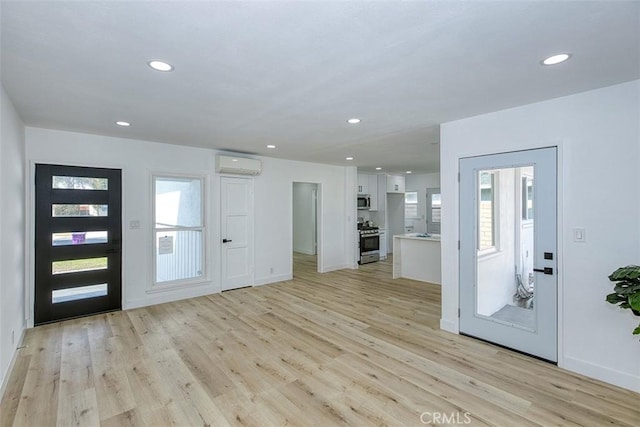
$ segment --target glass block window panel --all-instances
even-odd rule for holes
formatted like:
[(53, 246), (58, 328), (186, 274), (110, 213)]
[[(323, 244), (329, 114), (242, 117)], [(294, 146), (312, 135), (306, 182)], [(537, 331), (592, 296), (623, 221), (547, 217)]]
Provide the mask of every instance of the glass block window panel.
[(63, 176), (52, 176), (52, 189), (65, 189), (88, 190), (108, 190), (108, 179), (106, 178), (83, 177)]

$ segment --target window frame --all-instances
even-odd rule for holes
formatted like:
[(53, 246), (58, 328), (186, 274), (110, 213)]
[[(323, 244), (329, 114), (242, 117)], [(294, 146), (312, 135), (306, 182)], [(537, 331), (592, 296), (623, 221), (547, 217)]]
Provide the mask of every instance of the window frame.
[[(477, 256), (480, 258), (490, 256), (500, 252), (499, 225), (500, 227), (499, 210), (499, 191), (496, 190), (499, 189), (500, 181), (499, 170), (479, 170), (477, 174), (478, 183), (477, 188), (477, 195), (478, 199), (477, 208), (477, 242), (476, 246)], [(481, 217), (480, 208), (482, 186), (480, 177), (482, 173), (488, 173), (492, 176), (491, 181), (492, 196), (491, 200), (492, 224), (492, 245), (482, 249), (480, 246), (481, 237), (480, 239), (480, 215)]]
[[(421, 219), (419, 209), (419, 202), (418, 198), (419, 196), (419, 192), (417, 191), (405, 191), (404, 196), (404, 210), (405, 220), (417, 220)], [(415, 216), (408, 216), (407, 213), (407, 205), (415, 206), (416, 213)], [(414, 202), (407, 202), (407, 195), (411, 193), (415, 193), (416, 197), (416, 201)]]
[[(426, 207), (426, 231), (428, 234), (441, 235), (442, 211), (442, 201), (440, 197), (440, 203), (438, 207), (434, 208), (433, 201), (433, 196), (437, 194), (441, 196), (441, 191), (440, 187), (436, 187), (432, 188), (427, 188), (425, 195)], [(435, 209), (439, 210), (440, 221), (433, 221), (433, 211)]]
[[(159, 291), (203, 285), (209, 282), (207, 243), (208, 236), (207, 205), (208, 202), (206, 198), (208, 177), (204, 174), (186, 174), (155, 172), (151, 174), (151, 230), (152, 274), (151, 287), (147, 289), (147, 293), (151, 293)], [(158, 282), (157, 273), (158, 264), (157, 259), (157, 233), (162, 231), (166, 232), (185, 231), (200, 231), (201, 235), (200, 251), (202, 263), (201, 274), (198, 276), (182, 279), (178, 279)], [(193, 180), (200, 180), (200, 214), (201, 222), (200, 226), (182, 226), (157, 228), (156, 215), (156, 184), (158, 179)]]

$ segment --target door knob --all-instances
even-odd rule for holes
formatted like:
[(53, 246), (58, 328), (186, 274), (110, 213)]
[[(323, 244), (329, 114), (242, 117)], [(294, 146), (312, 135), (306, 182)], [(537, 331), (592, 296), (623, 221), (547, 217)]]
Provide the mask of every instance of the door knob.
[(223, 242), (224, 243), (228, 243), (233, 241), (230, 239), (223, 239), (222, 243)]
[(534, 268), (533, 271), (537, 272), (541, 272), (547, 275), (552, 275), (553, 273), (553, 268), (549, 267), (544, 267), (546, 268), (540, 269)]

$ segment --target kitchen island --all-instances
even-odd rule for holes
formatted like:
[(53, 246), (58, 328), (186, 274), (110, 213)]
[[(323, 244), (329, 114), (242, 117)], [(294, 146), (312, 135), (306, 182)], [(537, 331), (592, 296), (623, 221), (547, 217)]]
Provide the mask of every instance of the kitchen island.
[(393, 278), (403, 277), (436, 284), (441, 284), (441, 253), (440, 236), (433, 235), (429, 235), (422, 233), (411, 233), (400, 235), (394, 235), (393, 240)]

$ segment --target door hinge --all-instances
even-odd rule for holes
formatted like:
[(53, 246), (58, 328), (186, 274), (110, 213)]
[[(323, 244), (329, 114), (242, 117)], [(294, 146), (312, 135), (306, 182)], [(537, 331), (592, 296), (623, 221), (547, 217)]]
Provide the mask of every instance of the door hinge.
[(462, 309), (458, 308), (458, 318), (462, 317), (461, 316), (461, 310)]
[(458, 172), (457, 177), (458, 184), (460, 181), (460, 172)]
[(461, 245), (460, 240), (459, 239), (457, 243), (458, 249), (459, 251), (461, 247)]

